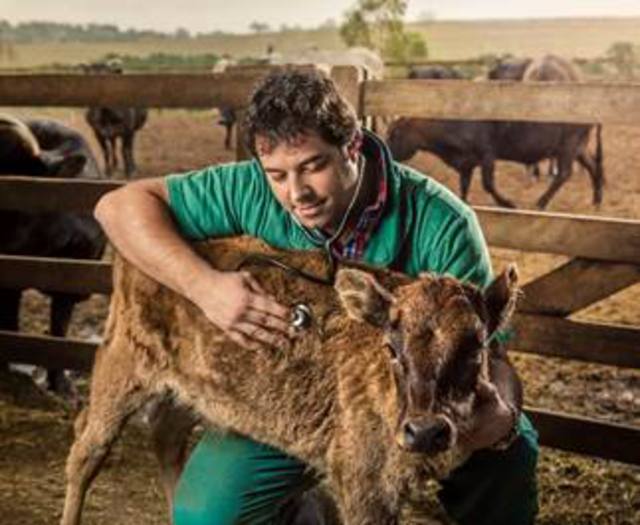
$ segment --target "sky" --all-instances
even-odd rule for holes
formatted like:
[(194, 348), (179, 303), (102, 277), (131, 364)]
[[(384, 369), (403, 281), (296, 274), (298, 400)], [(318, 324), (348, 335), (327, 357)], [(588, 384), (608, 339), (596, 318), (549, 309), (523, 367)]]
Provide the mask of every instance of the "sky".
[[(180, 27), (185, 28), (193, 33), (220, 30), (231, 32), (247, 32), (252, 21), (265, 22), (275, 29), (284, 24), (291, 26), (316, 27), (328, 19), (340, 21), (347, 10), (356, 4), (356, 0), (301, 0), (294, 2), (290, 0), (186, 0), (174, 1), (152, 0), (65, 0), (59, 3), (48, 0), (0, 0), (0, 18), (13, 23), (32, 20), (44, 20), (74, 23), (87, 23), (92, 22), (116, 24), (122, 28), (151, 29), (170, 32)], [(499, 19), (575, 17), (640, 16), (640, 0), (413, 0), (409, 0), (408, 20), (434, 15), (439, 20)]]

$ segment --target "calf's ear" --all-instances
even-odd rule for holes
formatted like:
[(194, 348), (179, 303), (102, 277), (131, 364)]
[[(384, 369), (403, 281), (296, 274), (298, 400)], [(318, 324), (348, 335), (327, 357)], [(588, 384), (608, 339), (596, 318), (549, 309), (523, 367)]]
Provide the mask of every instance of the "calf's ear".
[(379, 284), (371, 274), (360, 270), (352, 269), (340, 269), (336, 276), (335, 286), (342, 304), (349, 316), (357, 320), (364, 321), (376, 326), (382, 327), (387, 324), (389, 317), (389, 308), (393, 300), (392, 294)]
[(490, 335), (506, 323), (511, 316), (515, 308), (517, 298), (519, 293), (517, 268), (515, 264), (510, 264), (485, 290), (483, 294), (489, 317), (488, 326), (488, 331)]

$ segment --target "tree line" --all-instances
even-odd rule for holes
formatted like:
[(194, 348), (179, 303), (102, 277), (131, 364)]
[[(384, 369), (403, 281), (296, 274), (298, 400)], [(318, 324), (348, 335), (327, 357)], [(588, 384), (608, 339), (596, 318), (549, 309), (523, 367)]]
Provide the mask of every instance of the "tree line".
[(18, 43), (57, 42), (97, 42), (132, 41), (153, 38), (192, 38), (191, 32), (183, 28), (179, 28), (170, 33), (152, 30), (122, 29), (115, 25), (94, 23), (77, 24), (41, 21), (32, 21), (13, 24), (6, 20), (0, 19), (0, 41)]

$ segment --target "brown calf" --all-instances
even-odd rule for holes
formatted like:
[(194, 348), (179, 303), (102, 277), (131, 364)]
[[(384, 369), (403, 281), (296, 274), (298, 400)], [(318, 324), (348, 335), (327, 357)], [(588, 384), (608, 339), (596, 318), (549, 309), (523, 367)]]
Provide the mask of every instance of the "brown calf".
[[(491, 375), (487, 339), (511, 313), (516, 293), (516, 271), (511, 267), (483, 293), (452, 278), (424, 274), (414, 280), (395, 274), (347, 266), (338, 268), (334, 288), (309, 282), (277, 268), (256, 264), (248, 267), (262, 286), (284, 304), (305, 303), (311, 311), (311, 322), (292, 332), (292, 346), (261, 351), (244, 349), (227, 340), (194, 305), (149, 278), (119, 257), (114, 264), (114, 289), (104, 342), (96, 356), (89, 405), (77, 421), (77, 435), (67, 462), (68, 483), (62, 525), (78, 525), (85, 493), (128, 417), (150, 399), (173, 397), (202, 417), (208, 425), (237, 432), (296, 455), (324, 476), (346, 525), (395, 524), (400, 506), (415, 480), (444, 476), (467, 457), (462, 437), (469, 431), (478, 379)], [(275, 252), (256, 240), (238, 239), (201, 244), (197, 249), (219, 269), (235, 269), (250, 252), (268, 253), (289, 265), (322, 276), (328, 270), (324, 255), (314, 252)]]

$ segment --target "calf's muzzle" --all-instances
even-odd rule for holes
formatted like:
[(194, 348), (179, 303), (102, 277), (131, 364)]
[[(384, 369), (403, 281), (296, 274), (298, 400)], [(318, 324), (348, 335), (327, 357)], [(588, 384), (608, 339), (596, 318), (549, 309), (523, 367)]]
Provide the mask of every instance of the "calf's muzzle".
[(404, 448), (412, 452), (427, 454), (435, 454), (449, 449), (452, 445), (453, 431), (452, 425), (445, 417), (439, 417), (430, 421), (424, 421), (410, 420), (405, 422), (402, 429), (403, 435), (403, 444)]

